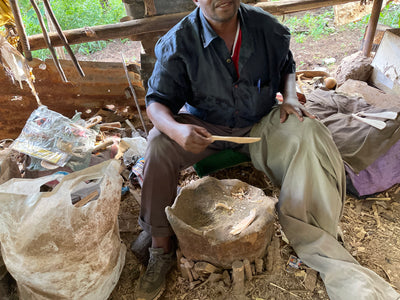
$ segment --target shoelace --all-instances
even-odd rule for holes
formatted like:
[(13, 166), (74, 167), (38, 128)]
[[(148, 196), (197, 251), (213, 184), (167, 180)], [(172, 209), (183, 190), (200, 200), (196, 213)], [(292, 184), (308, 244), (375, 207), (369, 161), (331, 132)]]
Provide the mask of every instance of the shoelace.
[(157, 277), (156, 275), (161, 273), (163, 262), (164, 264), (165, 259), (161, 258), (155, 259), (152, 257), (150, 257), (148, 265), (146, 272), (146, 275), (143, 280), (149, 283), (155, 282)]

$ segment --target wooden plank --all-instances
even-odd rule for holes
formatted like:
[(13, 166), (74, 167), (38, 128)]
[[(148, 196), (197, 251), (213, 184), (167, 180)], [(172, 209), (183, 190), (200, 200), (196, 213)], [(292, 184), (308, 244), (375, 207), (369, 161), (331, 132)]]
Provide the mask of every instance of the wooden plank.
[[(82, 112), (82, 117), (86, 118), (92, 116), (98, 109), (103, 108), (107, 105), (114, 105), (119, 108), (128, 108), (130, 112), (136, 115), (136, 109), (132, 98), (126, 99), (125, 89), (129, 86), (121, 63), (95, 62), (80, 62), (87, 77), (82, 78), (78, 75), (73, 64), (70, 60), (60, 60), (62, 66), (70, 82), (64, 84), (58, 74), (54, 64), (51, 60), (41, 61), (35, 58), (30, 64), (33, 69), (33, 73), (36, 79), (34, 84), (43, 105), (70, 118), (74, 115), (75, 111)], [(13, 84), (3, 71), (0, 71), (0, 139), (17, 137), (25, 124), (27, 119), (33, 110), (37, 108), (37, 103), (28, 86), (24, 82), (22, 90), (18, 85)], [(144, 101), (145, 92), (138, 74), (129, 71), (141, 108), (145, 106)]]
[[(93, 41), (121, 38), (129, 38), (133, 40), (144, 40), (150, 35), (156, 35), (160, 36), (171, 28), (190, 12), (180, 13), (149, 17), (141, 19), (133, 20), (115, 24), (97, 26), (68, 30), (63, 31), (67, 39), (70, 44), (76, 44)], [(259, 7), (275, 15), (279, 15), (302, 11), (352, 2), (360, 0), (307, 0), (303, 1), (297, 0), (287, 0), (276, 2), (261, 2), (254, 5)], [(29, 42), (32, 50), (47, 48), (42, 34), (29, 36)], [(50, 34), (50, 39), (53, 46), (60, 46), (63, 44), (57, 34)]]

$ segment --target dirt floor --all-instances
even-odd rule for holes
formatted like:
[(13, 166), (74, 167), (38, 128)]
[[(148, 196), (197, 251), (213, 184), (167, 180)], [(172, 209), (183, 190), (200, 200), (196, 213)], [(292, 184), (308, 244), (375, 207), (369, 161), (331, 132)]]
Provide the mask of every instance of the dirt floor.
[[(346, 200), (341, 225), (344, 235), (345, 246), (360, 264), (376, 272), (400, 292), (400, 212), (400, 184), (386, 191), (366, 199), (358, 199), (349, 194)], [(275, 222), (275, 238), (279, 238), (279, 256), (274, 262), (276, 268), (272, 271), (265, 271), (254, 276), (251, 281), (246, 281), (244, 293), (238, 296), (233, 294), (231, 285), (222, 281), (208, 282), (191, 282), (183, 277), (176, 266), (168, 277), (166, 290), (160, 299), (251, 299), (255, 300), (268, 299), (329, 299), (322, 281), (319, 276), (314, 286), (306, 282), (309, 271), (306, 267), (299, 269), (286, 266), (290, 256), (295, 254), (291, 247), (282, 238), (278, 222)], [(299, 45), (292, 41), (291, 48), (300, 70), (310, 70), (322, 68), (333, 76), (337, 66), (343, 58), (359, 50), (363, 33), (355, 30), (349, 30), (330, 35), (315, 41), (309, 39)], [(142, 230), (136, 223), (140, 207), (138, 203), (140, 188), (127, 183), (131, 188), (131, 192), (122, 196), (119, 220), (122, 240), (127, 247), (126, 262), (119, 281), (108, 300), (127, 300), (134, 299), (135, 287), (140, 274), (144, 269), (129, 249), (131, 244)], [(212, 175), (218, 178), (236, 178), (263, 189), (268, 196), (279, 196), (279, 189), (271, 184), (267, 178), (248, 165), (222, 170)], [(130, 41), (123, 43), (116, 41), (107, 46), (104, 50), (89, 56), (78, 55), (80, 60), (120, 61), (119, 51), (123, 51), (128, 60), (137, 60), (140, 56), (140, 43)], [(181, 182), (182, 186), (198, 178), (193, 169), (182, 171)], [(9, 297), (5, 296), (1, 299), (15, 299), (15, 285), (10, 277), (5, 279), (9, 281)], [(330, 58), (335, 58), (335, 62), (328, 64), (323, 61)]]

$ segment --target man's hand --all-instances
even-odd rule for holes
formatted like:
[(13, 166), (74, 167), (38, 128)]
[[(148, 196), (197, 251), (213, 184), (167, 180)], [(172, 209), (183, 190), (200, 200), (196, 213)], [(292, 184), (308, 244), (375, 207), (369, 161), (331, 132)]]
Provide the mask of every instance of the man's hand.
[(196, 125), (179, 123), (175, 119), (170, 109), (166, 106), (160, 103), (154, 102), (147, 107), (147, 114), (155, 127), (176, 142), (185, 150), (194, 153), (199, 153), (205, 150), (211, 142), (211, 134), (204, 128)]
[(211, 135), (205, 128), (198, 126), (190, 124), (180, 124), (178, 128), (174, 132), (173, 136), (170, 137), (177, 142), (182, 148), (193, 153), (199, 153), (205, 150), (211, 142)]
[(296, 73), (292, 73), (286, 75), (283, 80), (284, 80), (283, 102), (280, 108), (280, 121), (281, 123), (285, 122), (290, 114), (296, 115), (299, 120), (303, 122), (303, 117), (306, 116), (310, 118), (315, 118), (315, 116), (308, 112), (304, 107), (298, 100), (296, 90)]
[(315, 116), (310, 113), (306, 110), (302, 104), (297, 101), (284, 102), (280, 107), (280, 122), (283, 123), (285, 122), (290, 114), (292, 114), (296, 115), (299, 120), (302, 121), (304, 116), (311, 118), (315, 118)]

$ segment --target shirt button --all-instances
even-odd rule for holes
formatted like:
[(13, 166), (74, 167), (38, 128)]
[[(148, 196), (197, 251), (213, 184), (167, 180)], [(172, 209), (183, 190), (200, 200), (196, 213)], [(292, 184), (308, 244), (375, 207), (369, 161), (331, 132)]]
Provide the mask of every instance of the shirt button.
[(229, 64), (233, 61), (229, 58), (225, 60), (227, 61), (226, 62)]

